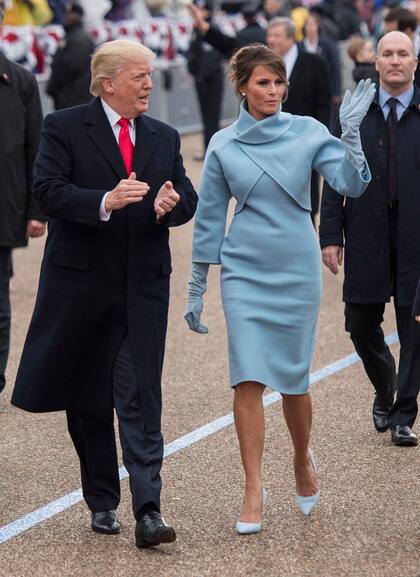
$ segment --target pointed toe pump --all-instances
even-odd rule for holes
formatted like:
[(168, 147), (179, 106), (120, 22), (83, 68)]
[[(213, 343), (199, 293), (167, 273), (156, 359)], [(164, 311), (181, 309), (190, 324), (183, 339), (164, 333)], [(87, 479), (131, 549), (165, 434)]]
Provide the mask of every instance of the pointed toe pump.
[[(235, 528), (237, 533), (241, 535), (246, 535), (253, 534), (261, 532), (262, 528), (262, 522), (249, 523), (245, 522), (237, 521)], [(262, 513), (267, 500), (268, 494), (265, 488), (263, 488), (261, 497), (262, 503)]]
[[(315, 507), (319, 500), (320, 496), (320, 492), (319, 487), (317, 491), (314, 495), (306, 496), (301, 496), (296, 493), (295, 497), (297, 505), (300, 510), (305, 516), (309, 516)], [(312, 450), (309, 447), (308, 452), (316, 477), (317, 477), (317, 467), (315, 457)], [(319, 486), (318, 479), (317, 479), (317, 486)]]

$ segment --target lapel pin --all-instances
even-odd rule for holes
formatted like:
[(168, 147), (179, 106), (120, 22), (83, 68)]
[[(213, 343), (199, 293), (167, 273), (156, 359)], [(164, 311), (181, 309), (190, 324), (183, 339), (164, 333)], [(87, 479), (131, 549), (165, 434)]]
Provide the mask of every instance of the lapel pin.
[(9, 77), (7, 73), (3, 73), (2, 75), (3, 79), (7, 82), (9, 82)]

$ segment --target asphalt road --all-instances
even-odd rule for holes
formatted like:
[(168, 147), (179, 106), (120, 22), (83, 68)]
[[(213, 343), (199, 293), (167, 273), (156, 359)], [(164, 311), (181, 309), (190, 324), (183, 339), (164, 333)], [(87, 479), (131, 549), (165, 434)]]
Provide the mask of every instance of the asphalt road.
[[(267, 407), (264, 477), (269, 494), (261, 535), (238, 537), (233, 528), (241, 505), (243, 480), (236, 435), (231, 424), (166, 457), (163, 467), (163, 514), (177, 529), (177, 543), (152, 550), (138, 551), (134, 544), (134, 527), (127, 479), (122, 482), (123, 499), (118, 512), (124, 528), (119, 536), (101, 536), (91, 532), (89, 511), (81, 502), (0, 544), (0, 577), (205, 577), (420, 577), (420, 449), (392, 447), (388, 433), (377, 435), (371, 422), (372, 390), (360, 362), (324, 377), (313, 385), (314, 414), (313, 447), (318, 459), (321, 488), (321, 500), (312, 517), (304, 519), (295, 506), (291, 446), (281, 410), (281, 400)], [(12, 283), (13, 329), (7, 388), (0, 398), (0, 528), (77, 489), (80, 485), (77, 459), (68, 437), (63, 413), (31, 415), (10, 406), (11, 390), (34, 301), (43, 241), (32, 241), (29, 249), (15, 251), (15, 276)], [(203, 314), (211, 332), (205, 336), (190, 332), (182, 318), (190, 268), (192, 223), (172, 232), (173, 269), (171, 306), (164, 376), (164, 401), (163, 424), (166, 445), (230, 412), (233, 394), (228, 386), (226, 336), (220, 300), (218, 270), (212, 266)], [(324, 295), (312, 372), (316, 372), (354, 352), (351, 343), (343, 328), (343, 307), (340, 300), (342, 278), (324, 272)], [(197, 185), (201, 164), (191, 160), (199, 144), (198, 136), (183, 137), (183, 150), (189, 174)], [(391, 309), (387, 314), (384, 327), (387, 335), (395, 331)], [(398, 355), (398, 345), (391, 348)]]

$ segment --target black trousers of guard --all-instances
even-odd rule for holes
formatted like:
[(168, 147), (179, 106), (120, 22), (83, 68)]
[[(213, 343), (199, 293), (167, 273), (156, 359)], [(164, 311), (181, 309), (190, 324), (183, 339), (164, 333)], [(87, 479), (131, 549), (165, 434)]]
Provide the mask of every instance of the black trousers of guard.
[[(149, 509), (160, 511), (161, 478), (160, 473), (163, 457), (163, 440), (161, 432), (150, 433), (145, 431), (139, 387), (131, 352), (128, 335), (122, 343), (114, 363), (113, 376), (113, 387), (114, 405), (118, 418), (119, 432), (124, 464), (128, 472), (134, 513), (137, 520)], [(115, 434), (113, 425), (85, 412), (77, 410), (67, 410), (68, 429), (80, 461), (83, 496), (90, 510), (94, 512), (116, 509), (120, 501), (120, 486)]]

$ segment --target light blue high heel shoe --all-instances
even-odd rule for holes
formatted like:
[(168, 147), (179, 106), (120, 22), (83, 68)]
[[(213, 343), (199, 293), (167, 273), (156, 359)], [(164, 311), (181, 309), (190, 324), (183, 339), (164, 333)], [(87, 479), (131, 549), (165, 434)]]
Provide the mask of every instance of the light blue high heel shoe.
[[(237, 521), (235, 528), (238, 534), (243, 535), (252, 534), (261, 532), (262, 528), (261, 522), (255, 523), (249, 523), (245, 522)], [(264, 487), (262, 490), (262, 514), (266, 502), (268, 497), (268, 492)]]
[[(320, 492), (319, 488), (314, 495), (308, 496), (301, 496), (296, 493), (295, 498), (296, 498), (296, 502), (300, 510), (305, 516), (309, 516), (318, 502), (320, 497)], [(316, 475), (317, 476), (317, 469), (316, 460), (312, 450), (309, 447), (308, 452), (309, 456)], [(318, 479), (317, 477), (317, 485), (319, 486)]]

